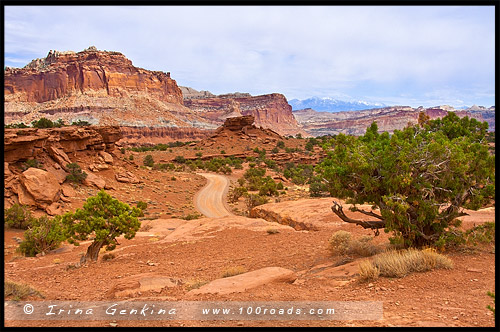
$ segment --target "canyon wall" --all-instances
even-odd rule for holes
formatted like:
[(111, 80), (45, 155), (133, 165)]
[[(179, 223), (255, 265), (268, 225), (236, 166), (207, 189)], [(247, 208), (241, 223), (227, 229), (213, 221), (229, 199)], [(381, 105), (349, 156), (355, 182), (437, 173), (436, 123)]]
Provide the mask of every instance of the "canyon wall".
[(281, 135), (295, 135), (299, 133), (305, 136), (310, 136), (300, 128), (292, 112), (292, 108), (288, 103), (284, 95), (276, 93), (257, 96), (252, 96), (245, 94), (240, 94), (236, 93), (206, 98), (199, 98), (185, 99), (183, 104), (196, 113), (221, 125), (227, 117), (231, 117), (252, 115), (254, 117), (256, 126), (268, 129), (272, 129)]

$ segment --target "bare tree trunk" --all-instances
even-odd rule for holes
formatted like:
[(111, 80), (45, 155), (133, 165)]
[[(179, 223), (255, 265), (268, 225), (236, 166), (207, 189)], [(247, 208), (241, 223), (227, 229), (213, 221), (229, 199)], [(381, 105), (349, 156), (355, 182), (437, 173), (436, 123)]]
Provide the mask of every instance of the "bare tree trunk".
[(83, 255), (81, 261), (80, 259), (80, 264), (84, 264), (88, 262), (96, 262), (98, 259), (99, 252), (102, 247), (103, 246), (105, 241), (94, 241), (88, 248), (86, 253), (84, 257)]

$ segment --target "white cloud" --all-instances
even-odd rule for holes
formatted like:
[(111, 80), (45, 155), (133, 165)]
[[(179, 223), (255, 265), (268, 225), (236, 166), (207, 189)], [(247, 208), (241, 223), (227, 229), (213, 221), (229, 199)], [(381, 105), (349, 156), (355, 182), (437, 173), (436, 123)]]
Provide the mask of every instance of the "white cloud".
[[(281, 92), (289, 98), (306, 98), (314, 95), (327, 96), (342, 93), (365, 100), (370, 85), (382, 95), (396, 97), (399, 92), (394, 90), (398, 85), (407, 84), (413, 89), (412, 94), (416, 99), (429, 98), (429, 94), (450, 85), (457, 94), (471, 85), (482, 88), (494, 85), (494, 7), (384, 6), (373, 7), (357, 6), (216, 6), (212, 7), (192, 6), (129, 7), (123, 6), (48, 6), (10, 7), (5, 8), (5, 48), (7, 65), (19, 65), (13, 59), (15, 54), (42, 58), (51, 49), (79, 51), (91, 45), (97, 48), (122, 52), (137, 66), (153, 70), (170, 71), (178, 84), (219, 93), (238, 91), (258, 94)], [(450, 100), (464, 99), (464, 96), (449, 94)]]

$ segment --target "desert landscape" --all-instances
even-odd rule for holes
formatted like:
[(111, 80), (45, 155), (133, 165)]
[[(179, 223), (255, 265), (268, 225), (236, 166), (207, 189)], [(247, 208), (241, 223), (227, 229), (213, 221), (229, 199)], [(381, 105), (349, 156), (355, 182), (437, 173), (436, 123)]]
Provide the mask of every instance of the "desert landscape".
[[(10, 327), (77, 327), (243, 326), (398, 327), (495, 327), (494, 300), (486, 293), (495, 291), (495, 238), (451, 247), (423, 249), (446, 257), (450, 267), (408, 273), (398, 277), (363, 278), (362, 264), (391, 248), (390, 234), (347, 222), (332, 210), (333, 201), (342, 202), (346, 217), (362, 221), (373, 220), (369, 214), (348, 209), (352, 204), (315, 187), (322, 181), (316, 168), (334, 151), (328, 145), (334, 134), (363, 135), (374, 119), (380, 123), (380, 133), (402, 130), (411, 121), (414, 125), (426, 114), (428, 121), (445, 117), (449, 110), (440, 108), (416, 109), (399, 107), (351, 113), (352, 119), (327, 117), (323, 118), (312, 110), (293, 112), (284, 95), (278, 93), (256, 96), (243, 93), (220, 95), (178, 86), (171, 74), (135, 67), (123, 54), (90, 47), (80, 52), (50, 51), (46, 58), (34, 60), (24, 68), (6, 68), (4, 96), (4, 210), (23, 205), (33, 218), (55, 218), (84, 208), (89, 198), (104, 192), (140, 212), (140, 226), (132, 238), (117, 236), (118, 246), (107, 252), (103, 246), (96, 261), (82, 261), (96, 233), (76, 246), (64, 239), (57, 247), (27, 255), (20, 248), (25, 240), (26, 229), (4, 225), (4, 256), (5, 302), (70, 301), (158, 302), (210, 301), (225, 302), (377, 301), (383, 306), (380, 319), (319, 319), (253, 320), (249, 319), (177, 320), (125, 320), (115, 316), (105, 320), (37, 320), (6, 318), (4, 325)], [(477, 209), (465, 209), (460, 228), (465, 232), (482, 225), (495, 228), (495, 199)], [(456, 112), (459, 118), (468, 117), (490, 122), (490, 154), (494, 156), (494, 109)], [(353, 250), (335, 252), (332, 236), (347, 233), (352, 244), (369, 243), (370, 253)], [(68, 175), (81, 176), (81, 171), (87, 175), (77, 182)], [(24, 287), (24, 294), (16, 293), (14, 286)], [(358, 205), (358, 209), (369, 209), (370, 205)], [(7, 292), (7, 282), (14, 290)]]

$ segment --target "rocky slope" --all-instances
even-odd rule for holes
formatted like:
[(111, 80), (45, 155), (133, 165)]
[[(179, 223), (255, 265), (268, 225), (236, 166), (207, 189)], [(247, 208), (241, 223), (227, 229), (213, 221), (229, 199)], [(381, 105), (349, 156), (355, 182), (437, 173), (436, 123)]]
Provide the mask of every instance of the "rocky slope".
[(432, 119), (438, 118), (446, 116), (448, 111), (453, 111), (460, 117), (469, 116), (479, 121), (488, 121), (490, 131), (495, 131), (495, 112), (494, 107), (487, 109), (478, 109), (456, 110), (448, 106), (442, 106), (424, 109), (422, 106), (416, 109), (408, 106), (394, 106), (382, 108), (358, 111), (339, 112), (335, 113), (323, 112), (318, 112), (312, 109), (305, 109), (292, 112), (303, 129), (311, 135), (315, 136), (328, 135), (333, 135), (341, 133), (353, 135), (362, 135), (366, 132), (366, 128), (374, 121), (376, 120), (380, 131), (386, 131), (391, 133), (396, 129), (401, 130), (409, 123), (417, 123), (419, 113), (424, 112)]

